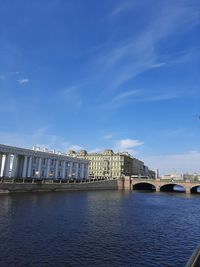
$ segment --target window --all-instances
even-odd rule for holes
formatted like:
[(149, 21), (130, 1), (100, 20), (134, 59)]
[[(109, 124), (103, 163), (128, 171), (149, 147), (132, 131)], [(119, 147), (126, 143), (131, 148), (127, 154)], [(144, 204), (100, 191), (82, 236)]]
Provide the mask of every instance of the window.
[(53, 177), (54, 175), (54, 171), (52, 169), (50, 172), (50, 175), (48, 176)]

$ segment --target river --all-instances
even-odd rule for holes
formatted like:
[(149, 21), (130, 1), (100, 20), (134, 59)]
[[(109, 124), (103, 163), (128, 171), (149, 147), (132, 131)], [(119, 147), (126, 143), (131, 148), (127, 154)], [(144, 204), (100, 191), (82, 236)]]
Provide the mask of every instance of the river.
[(32, 193), (0, 195), (0, 266), (32, 267), (45, 266), (65, 267), (82, 266), (101, 267), (156, 266), (184, 266), (195, 248), (200, 242), (200, 196), (177, 193), (150, 193), (130, 191), (90, 191), (80, 192)]

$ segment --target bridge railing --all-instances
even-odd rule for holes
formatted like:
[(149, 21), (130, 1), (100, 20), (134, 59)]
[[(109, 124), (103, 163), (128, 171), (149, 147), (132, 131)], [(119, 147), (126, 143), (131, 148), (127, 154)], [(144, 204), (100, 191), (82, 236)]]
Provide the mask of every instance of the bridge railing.
[(139, 178), (131, 178), (134, 182), (134, 180), (139, 181), (155, 181), (159, 182), (174, 183), (199, 183), (200, 185), (200, 181), (188, 180), (178, 180), (174, 179), (176, 180), (172, 179), (161, 179), (145, 178), (141, 178), (137, 177)]
[(113, 180), (113, 178), (109, 177), (91, 177), (83, 179), (65, 179), (57, 178), (59, 179), (53, 178), (55, 179), (49, 178), (15, 178), (1, 177), (0, 179), (0, 183), (28, 183), (47, 184), (52, 184), (58, 183), (62, 184), (77, 183), (90, 183), (104, 181)]

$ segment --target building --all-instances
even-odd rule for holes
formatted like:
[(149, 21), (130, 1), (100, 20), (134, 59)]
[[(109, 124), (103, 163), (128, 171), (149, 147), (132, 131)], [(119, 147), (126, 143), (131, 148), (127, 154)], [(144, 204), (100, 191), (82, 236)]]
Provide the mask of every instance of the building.
[(171, 174), (166, 174), (161, 177), (161, 179), (166, 180), (174, 181), (178, 181), (195, 182), (199, 182), (200, 180), (200, 174), (198, 173), (170, 173)]
[(189, 173), (191, 174), (188, 173), (187, 174), (183, 174), (183, 179), (186, 181), (195, 181), (193, 182), (197, 181), (196, 182), (200, 181), (200, 174), (198, 173), (191, 173), (193, 174)]
[(89, 175), (92, 176), (102, 176), (115, 178), (119, 178), (125, 175), (131, 176), (132, 175), (137, 177), (140, 176), (144, 176), (148, 177), (149, 173), (149, 169), (145, 166), (143, 162), (135, 158), (130, 156), (130, 154), (126, 153), (114, 153), (111, 149), (107, 149), (102, 153), (89, 153), (85, 150), (81, 150), (77, 152), (70, 150), (68, 153), (69, 156), (84, 159), (89, 160)]
[(178, 181), (183, 181), (183, 175), (180, 173), (172, 173), (170, 174), (166, 174), (161, 177), (161, 179), (165, 180)]
[(0, 144), (0, 177), (15, 178), (34, 178), (67, 179), (88, 179), (88, 166), (89, 162), (85, 159), (81, 159), (70, 157), (62, 152), (50, 151), (47, 149), (42, 149), (38, 147), (33, 147), (33, 149), (27, 149), (9, 146)]

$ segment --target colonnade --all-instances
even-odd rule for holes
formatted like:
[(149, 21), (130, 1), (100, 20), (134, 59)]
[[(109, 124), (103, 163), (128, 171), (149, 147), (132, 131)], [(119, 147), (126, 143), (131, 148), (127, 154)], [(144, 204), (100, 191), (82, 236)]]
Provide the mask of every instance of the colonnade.
[(51, 153), (31, 150), (18, 148), (2, 145), (0, 145), (0, 177), (15, 178), (40, 178), (63, 179), (84, 179), (88, 177), (88, 161), (61, 155), (55, 153)]

